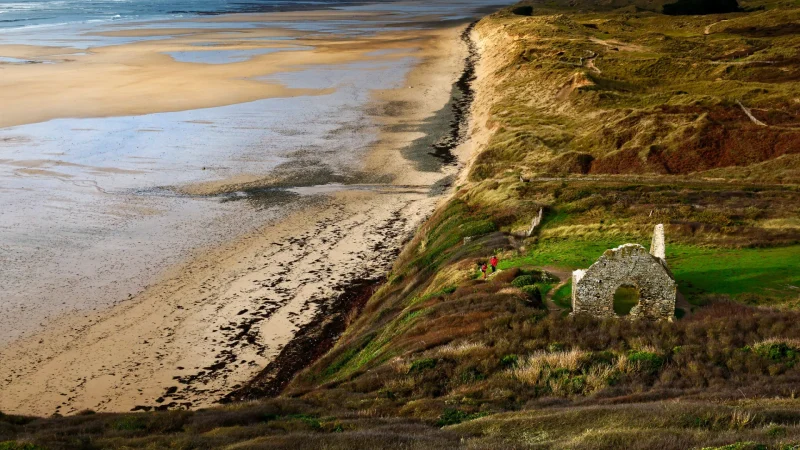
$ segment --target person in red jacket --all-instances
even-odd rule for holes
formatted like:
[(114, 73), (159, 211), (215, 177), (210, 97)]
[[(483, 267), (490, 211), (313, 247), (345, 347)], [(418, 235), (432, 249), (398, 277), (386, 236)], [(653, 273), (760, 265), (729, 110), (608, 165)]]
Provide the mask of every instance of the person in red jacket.
[(483, 263), (481, 267), (481, 270), (483, 274), (483, 279), (486, 279), (487, 273), (487, 264), (485, 263)]
[(492, 268), (492, 273), (493, 273), (497, 270), (497, 266), (499, 261), (496, 255), (493, 255), (491, 259), (490, 260), (490, 264)]

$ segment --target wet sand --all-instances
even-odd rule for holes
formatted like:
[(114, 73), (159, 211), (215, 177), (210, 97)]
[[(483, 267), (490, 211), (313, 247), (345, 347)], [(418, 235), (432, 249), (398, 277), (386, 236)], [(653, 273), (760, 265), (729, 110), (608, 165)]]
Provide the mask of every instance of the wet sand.
[[(231, 78), (233, 72), (251, 74), (248, 68), (254, 64), (286, 70), (310, 64), (358, 62), (360, 58), (399, 58), (412, 46), (417, 62), (399, 87), (375, 91), (364, 112), (377, 126), (377, 136), (357, 171), (319, 175), (313, 167), (276, 167), (270, 174), (220, 171), (208, 180), (176, 184), (173, 190), (181, 195), (202, 195), (217, 206), (214, 196), (240, 195), (251, 204), (257, 204), (261, 195), (271, 200), (278, 192), (301, 196), (271, 217), (250, 212), (240, 217), (230, 214), (219, 216), (223, 226), (238, 230), (240, 237), (191, 250), (191, 257), (158, 274), (157, 281), (128, 298), (80, 309), (68, 315), (58, 314), (42, 330), (0, 348), (0, 411), (30, 414), (71, 414), (87, 408), (98, 411), (209, 406), (245, 383), (266, 366), (326, 302), (331, 302), (351, 280), (379, 276), (387, 271), (398, 249), (440, 199), (439, 195), (458, 172), (458, 163), (445, 166), (428, 152), (430, 141), (450, 134), (451, 88), (460, 75), (466, 51), (459, 37), (464, 24), (431, 30), (401, 31), (315, 44), (314, 57), (300, 56), (301, 51), (255, 56), (246, 61), (183, 72), (178, 62), (151, 55), (138, 61), (145, 65), (167, 66), (177, 71), (199, 85), (223, 83), (203, 99), (183, 98), (128, 104), (142, 91), (120, 87), (128, 74), (100, 86), (98, 91), (121, 100), (107, 108), (65, 100), (58, 114), (94, 116), (137, 114), (128, 108), (179, 109), (230, 101), (225, 93), (243, 92), (251, 98), (274, 94), (233, 85), (252, 82)], [(21, 112), (6, 123), (44, 120), (41, 112)], [(100, 58), (130, 58), (115, 49), (99, 51)], [(32, 164), (20, 170), (49, 171), (64, 168)], [(364, 133), (358, 123), (335, 133)], [(169, 51), (185, 51), (190, 43), (170, 43)], [(163, 91), (172, 90), (170, 75), (164, 75)], [(155, 45), (151, 42), (136, 42), (121, 47)], [(204, 41), (212, 37), (191, 35)], [(97, 61), (101, 71), (109, 69)]]

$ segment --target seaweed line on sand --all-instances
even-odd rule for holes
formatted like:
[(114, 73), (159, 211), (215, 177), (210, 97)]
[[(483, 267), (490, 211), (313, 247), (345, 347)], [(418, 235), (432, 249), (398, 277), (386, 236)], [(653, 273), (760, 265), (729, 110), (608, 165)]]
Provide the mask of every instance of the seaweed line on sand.
[(347, 318), (358, 313), (385, 279), (381, 277), (372, 279), (358, 279), (347, 282), (339, 286), (342, 292), (333, 302), (321, 305), (313, 320), (299, 330), (293, 339), (283, 348), (278, 356), (263, 370), (244, 386), (230, 393), (221, 399), (219, 403), (230, 403), (236, 401), (242, 401), (278, 395), (297, 373), (326, 353), (336, 342), (347, 326)]
[(467, 55), (464, 62), (464, 67), (461, 74), (453, 86), (454, 90), (451, 103), (452, 113), (452, 119), (450, 125), (450, 132), (441, 137), (438, 141), (432, 144), (433, 150), (430, 154), (438, 158), (445, 164), (452, 164), (456, 162), (456, 156), (451, 152), (466, 139), (469, 123), (469, 115), (474, 96), (473, 82), (476, 78), (476, 67), (479, 56), (477, 45), (471, 37), (472, 32), (478, 21), (474, 21), (465, 28), (460, 37), (467, 47)]
[[(356, 279), (342, 284), (338, 290), (342, 293), (331, 303), (323, 302), (312, 321), (301, 328), (295, 336), (264, 369), (246, 384), (223, 397), (219, 403), (227, 403), (278, 396), (296, 374), (314, 362), (332, 348), (347, 326), (347, 318), (359, 313), (369, 299), (385, 280), (385, 277)], [(476, 77), (475, 69), (479, 55), (476, 44), (471, 37), (471, 33), (478, 21), (469, 24), (461, 34), (461, 39), (467, 46), (468, 52), (461, 75), (454, 85), (454, 100), (451, 104), (453, 115), (449, 135), (445, 136), (433, 145), (434, 155), (441, 158), (447, 163), (456, 160), (451, 150), (466, 139), (469, 120), (469, 115), (474, 95), (472, 84)]]

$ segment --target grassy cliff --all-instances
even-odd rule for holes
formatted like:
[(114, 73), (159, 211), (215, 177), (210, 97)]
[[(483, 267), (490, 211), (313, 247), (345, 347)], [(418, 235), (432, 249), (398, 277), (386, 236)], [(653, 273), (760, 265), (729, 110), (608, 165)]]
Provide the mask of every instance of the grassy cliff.
[[(738, 13), (692, 16), (660, 14), (663, 2), (563, 2), (553, 0), (517, 5), (483, 19), (474, 30), (481, 54), (473, 112), (475, 140), (484, 143), (451, 199), (434, 214), (405, 248), (386, 282), (354, 318), (334, 348), (299, 374), (279, 397), (193, 412), (179, 411), (123, 415), (91, 414), (49, 419), (0, 416), (0, 449), (51, 448), (454, 448), (796, 448), (800, 443), (800, 270), (800, 4), (795, 1), (741, 3)], [(589, 266), (605, 249), (627, 242), (648, 243), (654, 224), (666, 224), (668, 262), (682, 292), (674, 322), (650, 323), (569, 316), (570, 270)], [(477, 267), (492, 254), (501, 255), (500, 272), (482, 281)], [(530, 238), (524, 232), (539, 209), (544, 208), (544, 221)]]

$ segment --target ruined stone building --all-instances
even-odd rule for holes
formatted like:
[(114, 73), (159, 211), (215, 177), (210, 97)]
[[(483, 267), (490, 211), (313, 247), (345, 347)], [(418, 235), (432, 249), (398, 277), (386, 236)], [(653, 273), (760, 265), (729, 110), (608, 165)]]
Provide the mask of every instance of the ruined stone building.
[(677, 285), (665, 261), (665, 245), (663, 224), (655, 227), (650, 252), (638, 244), (625, 244), (613, 249), (606, 250), (600, 258), (586, 270), (577, 270), (573, 272), (572, 306), (574, 314), (585, 313), (600, 317), (617, 317), (614, 308), (614, 295), (620, 287), (632, 288), (638, 295), (638, 303), (630, 311), (629, 316), (633, 318), (642, 318), (654, 320), (672, 320), (674, 314), (677, 291)]

